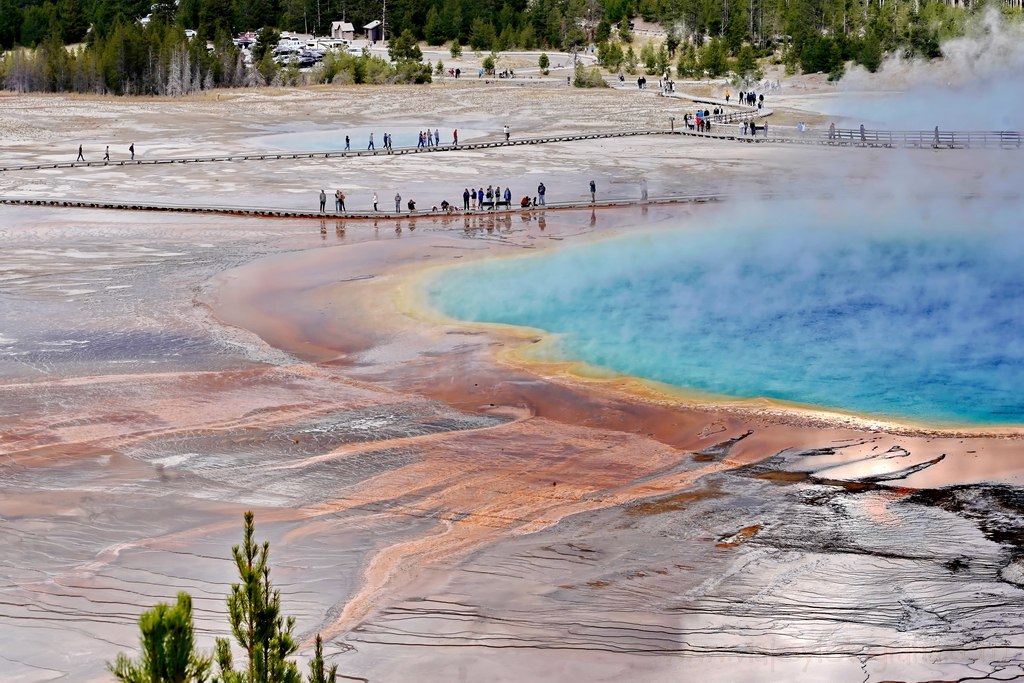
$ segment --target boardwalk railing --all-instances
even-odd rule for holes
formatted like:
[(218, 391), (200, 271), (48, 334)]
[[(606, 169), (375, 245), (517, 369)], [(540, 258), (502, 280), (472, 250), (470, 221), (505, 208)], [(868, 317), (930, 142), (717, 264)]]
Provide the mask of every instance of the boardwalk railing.
[(739, 111), (709, 116), (714, 123), (724, 124), (735, 123), (746, 121), (752, 121), (767, 114), (761, 114), (759, 110), (753, 109), (751, 110)]
[(1022, 137), (1020, 131), (947, 131), (943, 130), (919, 131), (898, 131), (843, 129), (836, 129), (835, 134), (823, 133), (823, 140), (826, 144), (879, 146), (888, 147), (927, 147), (952, 149), (1002, 147), (1021, 147)]

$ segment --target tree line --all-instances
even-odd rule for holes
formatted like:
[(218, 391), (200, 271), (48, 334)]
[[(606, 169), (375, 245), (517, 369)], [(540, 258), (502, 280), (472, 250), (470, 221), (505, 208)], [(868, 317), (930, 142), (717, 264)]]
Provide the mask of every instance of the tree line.
[(402, 55), (393, 63), (375, 56), (329, 53), (318, 68), (302, 72), (293, 64), (279, 65), (273, 58), (272, 50), (281, 36), (276, 29), (264, 29), (260, 34), (262, 39), (253, 52), (251, 65), (225, 31), (217, 33), (210, 48), (206, 40), (187, 37), (179, 25), (157, 17), (144, 26), (136, 21), (118, 21), (111, 30), (103, 34), (90, 32), (85, 43), (69, 48), (56, 29), (32, 49), (9, 49), (0, 58), (0, 88), (20, 92), (73, 92), (103, 94), (177, 97), (215, 88), (304, 85), (314, 83), (423, 83), (431, 81), (431, 66)]
[[(393, 0), (387, 3), (387, 37), (452, 46), (453, 54), (464, 45), (483, 53), (517, 49), (553, 49), (576, 51), (595, 44), (601, 64), (608, 69), (659, 73), (671, 68), (681, 77), (715, 77), (733, 70), (747, 76), (757, 73), (758, 60), (770, 59), (785, 63), (788, 72), (826, 72), (838, 78), (849, 59), (876, 70), (887, 51), (929, 58), (938, 56), (941, 41), (962, 33), (968, 19), (984, 5), (978, 1), (967, 8), (939, 0), (610, 0)], [(358, 27), (383, 16), (384, 0), (155, 0), (0, 0), (0, 47), (29, 46), (35, 50), (8, 50), (0, 62), (0, 87), (22, 91), (66, 91), (150, 95), (179, 95), (215, 87), (287, 85), (338, 79), (342, 82), (429, 82), (430, 70), (403, 59), (396, 68), (371, 58), (334, 56), (329, 68), (310, 74), (276, 65), (264, 51), (249, 68), (230, 37), (242, 31), (263, 29), (265, 39), (287, 29), (327, 35), (331, 22), (343, 17)], [(631, 22), (637, 16), (668, 28), (668, 38), (649, 48), (633, 48)], [(194, 40), (185, 39), (186, 27), (199, 31)], [(1020, 17), (1021, 9), (1005, 7), (1004, 12)], [(144, 27), (136, 20), (149, 15), (152, 20)]]

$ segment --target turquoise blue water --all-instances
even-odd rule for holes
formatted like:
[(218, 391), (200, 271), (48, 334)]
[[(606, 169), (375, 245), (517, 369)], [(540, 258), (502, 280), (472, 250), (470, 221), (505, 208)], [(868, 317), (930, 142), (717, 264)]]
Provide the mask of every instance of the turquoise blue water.
[[(381, 149), (383, 144), (383, 135), (386, 131), (393, 137), (393, 148), (417, 147), (419, 131), (426, 131), (425, 127), (419, 128), (382, 125), (378, 127), (357, 127), (328, 130), (319, 129), (306, 131), (295, 131), (262, 136), (252, 140), (253, 147), (261, 149), (271, 147), (296, 152), (336, 151), (344, 149), (344, 142), (346, 135), (350, 138), (351, 151), (367, 150), (370, 132), (374, 133), (375, 149)], [(442, 137), (442, 145), (452, 144), (453, 127), (448, 126), (442, 128), (432, 125), (431, 130), (438, 130)], [(467, 142), (482, 135), (482, 131), (463, 129), (459, 129), (460, 141)]]
[(933, 423), (988, 424), (1024, 423), (1024, 249), (1013, 211), (977, 213), (971, 209), (932, 207), (927, 215), (896, 218), (882, 210), (859, 213), (841, 221), (812, 207), (775, 205), (771, 221), (755, 211), (719, 215), (703, 224), (652, 230), (522, 258), (493, 259), (443, 271), (430, 285), (430, 297), (439, 310), (454, 318), (541, 328), (557, 335), (557, 358), (580, 360), (618, 372), (704, 392), (735, 397), (766, 397), (877, 416)]

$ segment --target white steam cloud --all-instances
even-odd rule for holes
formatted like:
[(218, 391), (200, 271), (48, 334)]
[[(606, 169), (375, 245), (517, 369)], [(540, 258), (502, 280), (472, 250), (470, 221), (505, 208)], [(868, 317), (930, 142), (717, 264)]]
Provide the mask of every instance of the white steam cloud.
[(948, 41), (941, 46), (944, 58), (939, 60), (907, 59), (899, 55), (887, 58), (878, 74), (870, 74), (860, 67), (853, 68), (839, 84), (844, 94), (836, 103), (834, 111), (844, 121), (855, 124), (863, 123), (869, 127), (906, 130), (929, 130), (937, 125), (946, 130), (1024, 130), (1024, 25), (1007, 23), (995, 8), (991, 8), (970, 25), (966, 36)]

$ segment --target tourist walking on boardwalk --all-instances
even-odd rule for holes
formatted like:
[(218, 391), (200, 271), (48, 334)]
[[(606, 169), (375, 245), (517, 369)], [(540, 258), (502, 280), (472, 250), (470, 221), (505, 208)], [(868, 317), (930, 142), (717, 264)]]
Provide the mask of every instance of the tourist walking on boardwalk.
[(830, 122), (828, 138), (830, 140), (834, 140), (836, 137), (836, 128), (834, 122)]
[(78, 155), (76, 161), (85, 161), (83, 151), (83, 147), (80, 143), (80, 145), (78, 149)]
[(104, 161), (109, 161), (110, 159), (109, 150), (109, 146), (106, 146), (105, 149)]
[(135, 156), (135, 152), (134, 143), (132, 143), (129, 148), (129, 151), (131, 156), (131, 160), (134, 160)]
[(373, 150), (375, 149), (374, 142), (374, 135), (372, 131), (369, 135), (368, 151), (369, 150)]
[(539, 205), (544, 206), (545, 204), (545, 199), (546, 187), (542, 181), (538, 186), (537, 190), (538, 196), (538, 201)]
[(319, 196), (319, 210), (322, 214), (325, 210), (326, 202), (326, 194), (324, 189), (322, 189)]
[(345, 151), (349, 151), (350, 149), (350, 138), (347, 134), (345, 137)]
[(340, 188), (336, 192), (336, 210), (342, 212), (346, 212), (345, 198), (346, 198), (344, 193)]
[(866, 142), (865, 128), (864, 124), (860, 124), (859, 131), (860, 135), (860, 139), (862, 143)]
[(589, 184), (589, 188), (591, 195), (592, 199), (592, 203), (596, 202), (596, 184), (594, 180), (591, 180)]
[(395, 205), (396, 213), (401, 213), (401, 197), (400, 193), (396, 193), (395, 198)]
[(727, 90), (725, 92), (725, 100), (727, 104), (729, 103), (730, 99), (730, 92), (731, 91)]
[(477, 191), (475, 187), (470, 190), (471, 205), (473, 209), (476, 209), (478, 200)]
[(440, 145), (440, 136), (439, 129), (435, 128), (434, 134), (435, 140), (437, 145)]
[(470, 210), (470, 201), (471, 195), (469, 189), (465, 187), (463, 195), (463, 202), (464, 210)]
[(456, 128), (453, 132), (453, 145), (457, 146), (458, 144), (458, 131)]
[(505, 141), (508, 142), (510, 138), (510, 129), (508, 125), (506, 124), (503, 129), (504, 131)]
[(509, 188), (507, 187), (506, 186), (504, 193), (504, 199), (506, 203), (506, 205), (510, 207), (511, 197), (512, 199), (512, 194)]
[(641, 199), (646, 201), (648, 198), (648, 187), (646, 178), (641, 178), (640, 184), (641, 194)]
[(376, 213), (378, 210), (378, 197), (376, 192), (374, 192), (372, 197), (373, 209)]
[(934, 129), (933, 142), (933, 146), (937, 149), (939, 145), (939, 128), (937, 125)]

